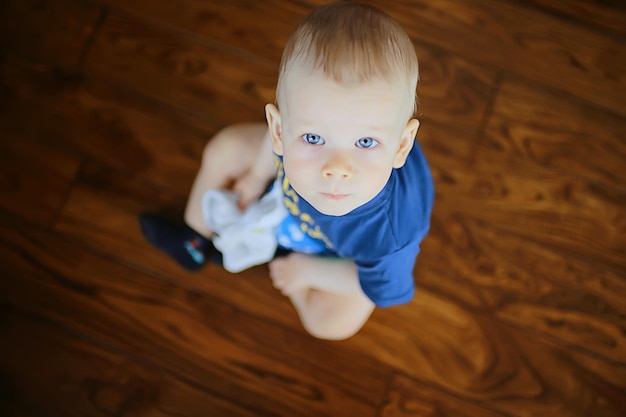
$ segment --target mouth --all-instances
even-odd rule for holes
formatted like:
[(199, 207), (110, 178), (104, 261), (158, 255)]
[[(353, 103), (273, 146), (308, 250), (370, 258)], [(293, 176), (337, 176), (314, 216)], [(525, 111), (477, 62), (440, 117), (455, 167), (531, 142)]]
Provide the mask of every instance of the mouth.
[(334, 200), (341, 200), (349, 196), (347, 195), (349, 194), (344, 194), (326, 193), (322, 193), (323, 196), (329, 199)]

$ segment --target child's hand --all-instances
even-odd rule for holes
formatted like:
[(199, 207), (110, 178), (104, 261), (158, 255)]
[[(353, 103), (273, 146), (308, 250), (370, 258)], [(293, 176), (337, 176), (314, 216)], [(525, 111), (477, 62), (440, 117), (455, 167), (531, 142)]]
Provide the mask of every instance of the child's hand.
[(310, 285), (309, 276), (312, 272), (308, 266), (310, 257), (306, 255), (298, 253), (290, 253), (287, 257), (275, 259), (269, 263), (270, 276), (273, 282), (275, 288), (281, 291), (283, 295), (287, 296), (301, 290), (308, 288)]
[(267, 180), (256, 175), (250, 171), (248, 171), (236, 181), (233, 187), (233, 192), (238, 195), (239, 198), (237, 202), (238, 207), (243, 210), (251, 203), (259, 199), (267, 187)]

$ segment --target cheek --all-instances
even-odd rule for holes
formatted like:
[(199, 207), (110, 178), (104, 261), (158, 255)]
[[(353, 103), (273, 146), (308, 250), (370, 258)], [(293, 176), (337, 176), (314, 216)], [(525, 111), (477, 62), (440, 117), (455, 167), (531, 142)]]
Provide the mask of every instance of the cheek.
[(376, 194), (385, 187), (388, 181), (392, 171), (391, 165), (387, 163), (381, 163), (381, 161), (377, 161), (368, 164), (364, 164), (361, 170), (361, 183), (368, 190), (370, 194)]
[(316, 179), (316, 167), (314, 161), (306, 158), (299, 158), (298, 155), (292, 154), (284, 158), (284, 167), (286, 176), (293, 187), (297, 191), (306, 190), (306, 187)]

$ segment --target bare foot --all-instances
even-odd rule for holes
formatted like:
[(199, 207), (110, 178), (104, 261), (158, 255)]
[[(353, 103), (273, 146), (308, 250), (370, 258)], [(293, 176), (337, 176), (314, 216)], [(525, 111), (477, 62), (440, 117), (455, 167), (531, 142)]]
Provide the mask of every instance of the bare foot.
[(275, 259), (269, 263), (270, 276), (276, 289), (280, 290), (283, 295), (288, 296), (296, 292), (306, 289), (310, 287), (310, 274), (314, 271), (311, 271), (310, 256), (298, 253), (290, 253), (287, 257)]

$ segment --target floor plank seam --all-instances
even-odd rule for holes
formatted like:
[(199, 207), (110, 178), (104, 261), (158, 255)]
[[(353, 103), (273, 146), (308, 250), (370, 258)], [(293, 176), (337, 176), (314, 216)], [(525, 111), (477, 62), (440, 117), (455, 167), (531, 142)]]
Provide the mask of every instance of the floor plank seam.
[(192, 31), (180, 26), (168, 24), (158, 19), (136, 13), (130, 10), (114, 6), (107, 5), (97, 2), (104, 7), (106, 7), (122, 16), (139, 20), (146, 23), (150, 27), (157, 29), (161, 29), (165, 32), (173, 33), (184, 39), (201, 45), (207, 47), (211, 47), (236, 57), (240, 57), (249, 60), (257, 61), (261, 65), (278, 70), (277, 64), (274, 60), (258, 55), (254, 54), (230, 44), (226, 43), (205, 35)]
[(480, 146), (486, 142), (485, 133), (488, 125), (491, 118), (504, 80), (505, 75), (504, 71), (498, 70), (490, 90), (489, 97), (482, 117), (476, 131), (474, 145), (469, 160), (473, 162), (476, 158), (476, 156), (480, 149)]
[(80, 73), (84, 72), (83, 70), (85, 61), (94, 43), (101, 32), (101, 29), (108, 16), (108, 8), (103, 5), (99, 5), (100, 11), (98, 18), (86, 42), (81, 51), (78, 62), (77, 69)]
[(84, 155), (81, 155), (79, 164), (76, 173), (67, 186), (63, 193), (59, 206), (53, 216), (48, 226), (50, 230), (54, 230), (56, 225), (61, 217), (65, 209), (73, 190), (79, 179), (83, 170), (85, 162), (85, 158)]

